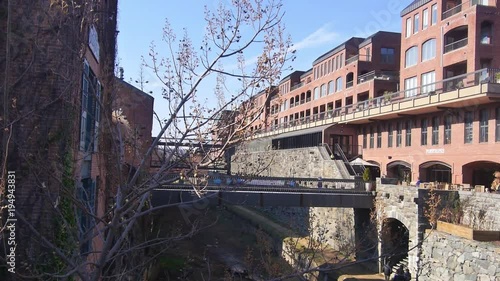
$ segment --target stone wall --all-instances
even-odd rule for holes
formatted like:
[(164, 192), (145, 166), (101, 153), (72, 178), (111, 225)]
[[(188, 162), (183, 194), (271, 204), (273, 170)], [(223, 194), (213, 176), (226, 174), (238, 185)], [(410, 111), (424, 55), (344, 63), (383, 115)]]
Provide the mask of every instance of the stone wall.
[(460, 198), (464, 208), (464, 215), (463, 224), (479, 230), (500, 230), (500, 208), (497, 206), (500, 202), (500, 194), (494, 193), (463, 192), (459, 192)]
[[(377, 194), (376, 201), (377, 199), (376, 207), (381, 211), (377, 211), (378, 220), (377, 221), (379, 232), (381, 229), (382, 222), (386, 219), (396, 219), (405, 225), (409, 232), (409, 249), (413, 249), (408, 254), (408, 265), (411, 272), (415, 272), (418, 259), (417, 246), (418, 242), (419, 218), (419, 209), (417, 204), (415, 204), (415, 199), (419, 197), (418, 188), (409, 186), (387, 185), (381, 184), (379, 179), (376, 186)], [(381, 245), (379, 245), (379, 253), (384, 254), (382, 251)]]
[(459, 281), (464, 280), (470, 280), (493, 281), (500, 280), (500, 256), (499, 245), (488, 242), (483, 242), (473, 241), (436, 231), (432, 231), (426, 235), (426, 239), (423, 245), (420, 277), (419, 280), (455, 280)]
[(278, 177), (291, 177), (314, 178), (320, 177), (341, 179), (343, 176), (341, 172), (341, 168), (346, 168), (339, 166), (338, 162), (330, 159), (324, 159), (320, 150), (323, 147), (315, 147), (285, 150), (259, 150), (264, 148), (266, 142), (252, 143), (245, 147), (238, 150), (231, 160), (231, 174), (237, 174), (250, 175), (254, 174), (263, 176)]
[[(250, 142), (244, 147), (240, 147), (237, 152), (232, 158), (231, 171), (234, 174), (250, 175), (254, 174), (273, 177), (315, 178), (319, 177), (326, 178), (341, 179), (347, 177), (342, 169), (344, 164), (331, 159), (322, 151), (323, 147), (315, 147), (285, 150), (269, 150), (267, 141), (263, 140), (258, 142)], [(353, 209), (329, 208), (259, 208), (260, 212), (264, 212), (269, 216), (285, 225), (294, 224), (293, 229), (297, 232), (315, 236), (321, 233), (323, 241), (327, 243), (336, 250), (344, 249), (355, 245), (355, 218)], [(340, 183), (336, 185), (325, 181), (323, 186), (328, 189), (334, 186), (346, 188), (354, 188), (353, 184)], [(301, 184), (309, 187), (311, 183)]]

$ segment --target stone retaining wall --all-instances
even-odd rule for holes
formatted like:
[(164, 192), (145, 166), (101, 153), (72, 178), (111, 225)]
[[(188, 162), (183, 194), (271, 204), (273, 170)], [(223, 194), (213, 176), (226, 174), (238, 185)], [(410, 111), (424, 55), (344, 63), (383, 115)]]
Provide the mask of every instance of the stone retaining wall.
[(443, 280), (468, 281), (473, 281), (477, 280), (486, 281), (496, 281), (500, 280), (500, 245), (488, 242), (478, 242), (465, 239), (437, 231), (427, 232), (423, 246), (420, 277), (419, 280), (434, 280), (439, 281)]
[(459, 192), (461, 202), (463, 203), (464, 209), (464, 217), (463, 224), (467, 225), (478, 230), (500, 230), (500, 209), (499, 205), (500, 201), (500, 194), (494, 193), (463, 192)]

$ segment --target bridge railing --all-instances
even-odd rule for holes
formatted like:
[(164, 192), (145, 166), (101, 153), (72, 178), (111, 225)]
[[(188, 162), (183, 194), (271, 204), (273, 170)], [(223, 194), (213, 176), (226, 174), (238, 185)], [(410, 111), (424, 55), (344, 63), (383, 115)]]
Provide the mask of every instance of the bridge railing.
[(250, 176), (235, 175), (215, 174), (209, 175), (201, 175), (196, 177), (192, 176), (181, 177), (177, 177), (178, 179), (171, 182), (168, 184), (186, 184), (214, 186), (226, 186), (230, 187), (245, 186), (281, 187), (292, 188), (296, 187), (309, 188), (319, 188), (338, 189), (362, 189), (362, 181), (359, 179), (344, 179), (322, 178), (310, 178), (288, 177), (272, 177)]

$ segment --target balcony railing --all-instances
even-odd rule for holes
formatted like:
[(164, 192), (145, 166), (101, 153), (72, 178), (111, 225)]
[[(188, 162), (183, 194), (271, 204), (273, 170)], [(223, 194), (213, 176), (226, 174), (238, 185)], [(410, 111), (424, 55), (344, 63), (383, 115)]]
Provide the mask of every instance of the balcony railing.
[(383, 80), (394, 80), (398, 81), (399, 80), (399, 76), (397, 72), (389, 71), (372, 71), (365, 74), (358, 76), (358, 80), (357, 82), (358, 84), (362, 83), (376, 79)]
[(444, 53), (447, 53), (463, 47), (467, 46), (468, 42), (468, 38), (464, 38), (464, 39), (459, 40), (452, 43), (448, 44), (444, 46)]
[(345, 61), (345, 65), (347, 65), (356, 61), (359, 59), (359, 55), (355, 55), (355, 56), (349, 58)]
[(299, 88), (303, 86), (303, 83), (300, 83), (296, 84), (293, 86), (291, 88), (292, 91)]
[(372, 58), (372, 56), (370, 55), (356, 55), (349, 58), (345, 61), (345, 65), (347, 65), (354, 62), (359, 61), (366, 61), (371, 62)]
[(462, 3), (444, 12), (443, 12), (442, 16), (442, 20), (447, 19), (445, 18), (451, 17), (451, 16), (461, 12), (462, 10), (463, 3)]
[(349, 88), (353, 86), (353, 81), (350, 81), (346, 82), (346, 88)]
[(500, 69), (483, 69), (477, 71), (449, 78), (430, 84), (393, 93), (388, 93), (383, 96), (329, 110), (325, 112), (321, 112), (302, 118), (282, 123), (268, 127), (263, 133), (295, 126), (311, 124), (318, 121), (322, 121), (333, 118), (352, 113), (402, 102), (422, 97), (437, 95), (463, 88), (475, 86), (486, 83), (493, 83), (500, 84)]

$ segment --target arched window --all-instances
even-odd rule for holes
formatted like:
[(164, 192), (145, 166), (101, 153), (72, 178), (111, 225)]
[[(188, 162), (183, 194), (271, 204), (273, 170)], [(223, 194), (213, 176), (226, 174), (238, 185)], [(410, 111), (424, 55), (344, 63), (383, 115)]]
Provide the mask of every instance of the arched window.
[(336, 79), (336, 88), (337, 92), (341, 91), (343, 88), (343, 82), (342, 77), (340, 77)]
[(322, 84), (321, 87), (321, 97), (323, 97), (327, 95), (327, 91), (326, 84)]
[(328, 94), (331, 94), (335, 92), (335, 86), (334, 81), (330, 81), (328, 84)]
[(320, 94), (319, 87), (315, 87), (317, 88), (314, 88), (314, 99), (318, 99), (320, 97), (319, 94)]
[(417, 46), (413, 46), (406, 51), (405, 56), (405, 67), (410, 67), (416, 65), (418, 60), (418, 48)]
[(436, 39), (430, 39), (423, 43), (422, 48), (422, 62), (425, 61), (435, 58), (436, 54)]

